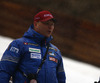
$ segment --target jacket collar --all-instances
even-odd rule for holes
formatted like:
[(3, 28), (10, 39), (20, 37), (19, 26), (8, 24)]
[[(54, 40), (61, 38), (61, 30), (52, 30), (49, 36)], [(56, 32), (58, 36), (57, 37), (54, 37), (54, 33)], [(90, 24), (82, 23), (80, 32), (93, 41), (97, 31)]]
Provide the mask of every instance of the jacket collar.
[(50, 42), (53, 38), (52, 36), (51, 36), (47, 38), (44, 36), (40, 34), (34, 30), (34, 25), (32, 24), (29, 28), (27, 32), (26, 31), (23, 37), (26, 37), (31, 39), (35, 41), (36, 43), (41, 44), (45, 44), (46, 42), (46, 44)]

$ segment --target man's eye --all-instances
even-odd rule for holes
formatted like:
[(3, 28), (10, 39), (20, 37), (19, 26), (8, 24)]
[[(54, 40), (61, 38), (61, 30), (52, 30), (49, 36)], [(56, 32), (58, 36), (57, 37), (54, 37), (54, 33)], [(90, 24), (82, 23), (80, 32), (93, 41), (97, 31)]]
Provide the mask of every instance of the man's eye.
[(44, 23), (45, 25), (49, 25), (49, 23)]
[(55, 23), (47, 22), (42, 22), (43, 24), (53, 26), (54, 24)]

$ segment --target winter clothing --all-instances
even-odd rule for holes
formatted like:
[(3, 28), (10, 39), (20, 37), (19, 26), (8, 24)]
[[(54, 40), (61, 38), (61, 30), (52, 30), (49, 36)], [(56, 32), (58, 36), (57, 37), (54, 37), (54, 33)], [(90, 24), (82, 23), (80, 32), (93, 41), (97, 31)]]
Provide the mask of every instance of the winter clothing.
[[(9, 80), (12, 75), (13, 79), (13, 83), (29, 83), (29, 80), (24, 76), (23, 75), (20, 71), (20, 70), (26, 74), (27, 76), (29, 73), (36, 74), (38, 68), (41, 63), (41, 61), (46, 51), (46, 47), (49, 42), (51, 41), (52, 37), (46, 38), (42, 35), (33, 30), (34, 27), (33, 24), (32, 24), (29, 29), (24, 35), (23, 37), (15, 40), (11, 43), (4, 53), (0, 63), (0, 83), (9, 83)], [(52, 44), (50, 42), (50, 46), (48, 52), (47, 58), (40, 71), (37, 76), (37, 82), (40, 83), (65, 83), (65, 73), (64, 71), (62, 58), (59, 49)]]

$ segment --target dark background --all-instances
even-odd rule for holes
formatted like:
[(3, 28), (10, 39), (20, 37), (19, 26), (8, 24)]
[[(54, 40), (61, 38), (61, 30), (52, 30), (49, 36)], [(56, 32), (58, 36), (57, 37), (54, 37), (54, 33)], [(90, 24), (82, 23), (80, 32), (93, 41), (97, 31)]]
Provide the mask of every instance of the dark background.
[(16, 0), (0, 0), (0, 35), (7, 36), (15, 39), (20, 37), (27, 31), (28, 27), (32, 24), (34, 15), (38, 12), (42, 10), (49, 10), (54, 16), (57, 20), (57, 22), (55, 25), (55, 29), (53, 34), (54, 40), (51, 42), (54, 44), (60, 49), (63, 55), (69, 58), (75, 59), (81, 61), (100, 67), (100, 23), (100, 1), (98, 0), (57, 0)]

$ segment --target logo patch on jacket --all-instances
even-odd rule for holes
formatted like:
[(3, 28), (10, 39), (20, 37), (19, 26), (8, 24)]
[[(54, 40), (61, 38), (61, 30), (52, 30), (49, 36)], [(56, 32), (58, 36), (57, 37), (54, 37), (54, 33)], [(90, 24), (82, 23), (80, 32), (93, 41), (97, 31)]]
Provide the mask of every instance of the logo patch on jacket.
[(55, 53), (53, 52), (48, 52), (49, 55), (54, 56), (55, 56)]
[(24, 45), (31, 45), (38, 46), (38, 44), (30, 43), (24, 42)]
[(49, 49), (51, 49), (55, 51), (56, 51), (58, 50), (52, 47), (49, 47)]
[(29, 52), (41, 53), (40, 49), (33, 48), (29, 48)]
[(10, 51), (17, 53), (19, 52), (19, 49), (15, 47), (12, 46), (10, 49)]
[(58, 63), (58, 60), (57, 59), (53, 57), (49, 57), (50, 62), (51, 61), (55, 61), (54, 62)]
[(31, 53), (31, 58), (36, 59), (41, 59), (41, 54), (35, 53)]

